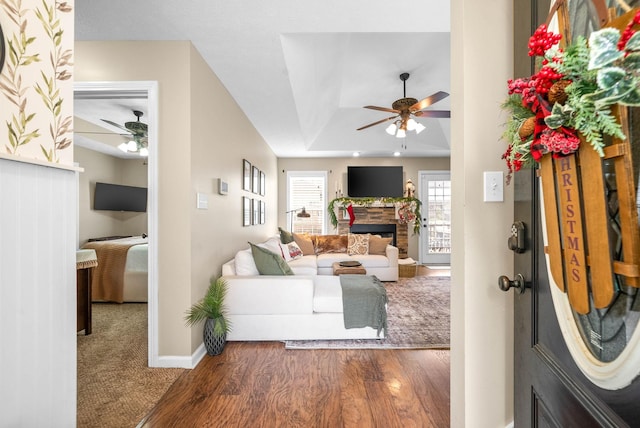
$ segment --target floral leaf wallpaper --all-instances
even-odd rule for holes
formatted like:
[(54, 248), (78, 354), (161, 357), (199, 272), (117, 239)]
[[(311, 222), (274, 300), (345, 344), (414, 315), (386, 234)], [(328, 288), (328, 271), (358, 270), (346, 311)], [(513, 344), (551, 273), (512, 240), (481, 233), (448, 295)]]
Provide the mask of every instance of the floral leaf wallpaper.
[(50, 0), (0, 0), (0, 23), (4, 32), (6, 55), (5, 64), (0, 74), (0, 152), (57, 164), (73, 165), (73, 124), (73, 3)]

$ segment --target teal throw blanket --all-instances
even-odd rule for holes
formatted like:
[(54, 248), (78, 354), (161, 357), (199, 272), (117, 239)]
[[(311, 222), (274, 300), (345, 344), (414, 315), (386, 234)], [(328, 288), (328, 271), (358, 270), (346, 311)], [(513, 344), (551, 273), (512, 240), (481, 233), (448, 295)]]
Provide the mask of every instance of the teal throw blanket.
[(377, 330), (378, 337), (383, 328), (386, 337), (387, 331), (387, 321), (386, 304), (388, 300), (385, 287), (382, 283), (376, 276), (354, 275), (345, 274), (340, 276), (342, 291), (344, 323), (346, 329), (353, 328), (371, 327)]

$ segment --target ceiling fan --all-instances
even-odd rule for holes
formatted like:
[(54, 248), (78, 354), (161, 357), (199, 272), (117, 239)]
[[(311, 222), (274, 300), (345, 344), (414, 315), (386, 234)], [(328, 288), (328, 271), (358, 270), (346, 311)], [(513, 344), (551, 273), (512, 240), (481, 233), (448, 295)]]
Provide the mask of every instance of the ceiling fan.
[(394, 101), (391, 109), (383, 107), (373, 106), (364, 106), (364, 108), (394, 113), (394, 115), (359, 128), (356, 130), (362, 130), (391, 120), (395, 121), (385, 130), (390, 134), (402, 139), (406, 135), (406, 131), (416, 131), (417, 134), (426, 128), (423, 125), (412, 118), (412, 116), (418, 117), (439, 118), (450, 118), (450, 111), (446, 110), (423, 110), (450, 95), (448, 93), (441, 91), (435, 93), (419, 101), (414, 98), (406, 98), (406, 82), (410, 75), (409, 73), (403, 73), (398, 76), (403, 83), (403, 98)]
[(138, 120), (134, 121), (125, 122), (124, 126), (106, 119), (100, 119), (103, 121), (126, 132), (126, 135), (131, 135), (132, 140), (128, 142), (120, 144), (118, 148), (123, 151), (129, 153), (138, 153), (142, 156), (148, 156), (148, 128), (147, 124), (140, 121), (140, 119), (144, 113), (138, 110), (133, 110), (133, 113)]

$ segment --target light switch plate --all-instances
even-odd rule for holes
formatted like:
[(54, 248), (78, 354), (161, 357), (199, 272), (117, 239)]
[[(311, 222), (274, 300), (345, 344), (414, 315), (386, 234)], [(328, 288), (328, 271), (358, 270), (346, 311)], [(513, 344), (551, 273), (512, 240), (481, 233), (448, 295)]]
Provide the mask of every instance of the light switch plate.
[(484, 171), (484, 202), (504, 202), (504, 179), (502, 171)]

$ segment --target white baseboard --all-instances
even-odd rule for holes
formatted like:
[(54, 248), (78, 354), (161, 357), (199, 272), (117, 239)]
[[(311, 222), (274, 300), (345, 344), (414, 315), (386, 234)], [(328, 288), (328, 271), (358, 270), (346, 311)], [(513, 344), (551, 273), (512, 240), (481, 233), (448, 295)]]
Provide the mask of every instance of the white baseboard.
[(196, 366), (206, 354), (206, 350), (204, 344), (200, 344), (200, 345), (196, 350), (191, 356), (158, 356), (158, 365), (155, 367), (166, 368), (179, 368), (192, 369), (196, 367)]

